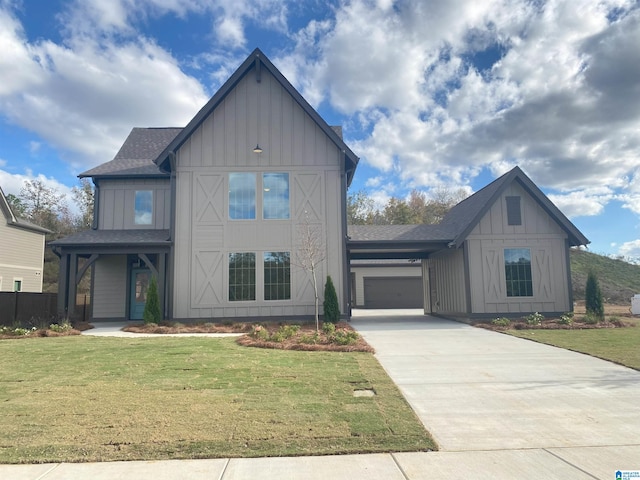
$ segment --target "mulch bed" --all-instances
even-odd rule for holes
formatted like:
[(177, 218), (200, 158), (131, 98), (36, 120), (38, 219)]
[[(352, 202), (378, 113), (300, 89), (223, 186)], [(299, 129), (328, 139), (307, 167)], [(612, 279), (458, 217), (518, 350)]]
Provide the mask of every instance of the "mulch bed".
[(474, 323), (474, 326), (494, 331), (517, 330), (573, 330), (596, 329), (625, 328), (634, 326), (633, 324), (622, 320), (607, 321), (594, 324), (588, 324), (578, 320), (574, 320), (573, 324), (569, 325), (557, 323), (559, 319), (546, 319), (541, 321), (541, 325), (529, 325), (525, 320), (513, 320), (509, 326), (504, 326), (494, 325), (489, 322), (480, 322)]
[(0, 339), (20, 339), (38, 337), (56, 337), (69, 336), (80, 335), (82, 332), (76, 329), (71, 329), (64, 332), (57, 332), (52, 330), (46, 329), (40, 329), (33, 331), (26, 335), (14, 335), (0, 334)]
[[(250, 334), (257, 324), (249, 323), (206, 323), (190, 324), (168, 323), (166, 324), (137, 324), (124, 327), (124, 331), (135, 333), (171, 334), (190, 333), (245, 333), (236, 340), (239, 345), (250, 347), (307, 351), (366, 352), (374, 353), (374, 349), (360, 336), (355, 342), (347, 345), (341, 345), (332, 340), (321, 329), (315, 337), (316, 328), (314, 323), (300, 323), (298, 332), (291, 337), (280, 341), (273, 341), (265, 340)], [(292, 325), (287, 323), (280, 323), (271, 322), (260, 324), (262, 329), (266, 330), (270, 337), (284, 325)], [(356, 331), (346, 322), (339, 322), (336, 326), (336, 331), (352, 332)], [(315, 343), (308, 343), (312, 336)]]

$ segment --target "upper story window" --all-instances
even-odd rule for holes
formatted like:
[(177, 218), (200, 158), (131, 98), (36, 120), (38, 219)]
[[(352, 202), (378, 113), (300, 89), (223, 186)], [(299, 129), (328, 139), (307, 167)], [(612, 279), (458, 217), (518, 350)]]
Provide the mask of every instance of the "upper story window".
[(290, 219), (289, 194), (289, 175), (286, 173), (263, 173), (263, 219)]
[(256, 175), (253, 173), (229, 173), (229, 218), (238, 220), (247, 219), (256, 219)]
[(134, 225), (151, 225), (153, 221), (153, 191), (149, 190), (135, 191), (135, 208)]
[(506, 288), (506, 293), (507, 297), (529, 297), (533, 296), (533, 287), (531, 263), (531, 250), (527, 248), (504, 249)]
[(506, 196), (507, 218), (507, 223), (514, 226), (518, 225), (522, 225), (521, 206), (521, 197), (517, 196)]

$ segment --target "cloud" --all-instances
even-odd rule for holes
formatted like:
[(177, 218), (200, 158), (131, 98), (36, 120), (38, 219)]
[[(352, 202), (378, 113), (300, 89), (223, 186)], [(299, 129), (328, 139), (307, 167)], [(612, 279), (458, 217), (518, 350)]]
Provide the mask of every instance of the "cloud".
[[(583, 191), (603, 184), (618, 190), (626, 188), (624, 178), (640, 166), (640, 103), (629, 100), (640, 97), (640, 11), (632, 1), (552, 0), (544, 3), (512, 0), (431, 2), (411, 1), (393, 3), (356, 0), (340, 5), (319, 38), (308, 32), (298, 38), (292, 57), (298, 68), (295, 77), (313, 79), (301, 85), (318, 106), (325, 100), (338, 110), (351, 116), (351, 120), (367, 132), (349, 142), (365, 163), (399, 179), (409, 188), (446, 184), (468, 185), (485, 168), (497, 175), (518, 164), (540, 185), (560, 192), (556, 199), (575, 215), (596, 215), (613, 196), (586, 196), (584, 206), (578, 201)], [(307, 63), (297, 60), (307, 51)]]
[[(24, 186), (25, 181), (39, 180), (47, 187), (57, 191), (57, 192), (65, 195), (65, 198), (71, 208), (75, 208), (72, 201), (72, 189), (56, 180), (55, 178), (45, 176), (41, 174), (35, 176), (32, 171), (27, 171), (27, 174), (14, 174), (0, 169), (0, 185), (5, 194), (12, 194), (16, 196), (20, 195), (21, 190)], [(2, 166), (1, 161), (0, 166)]]
[[(152, 41), (143, 37), (122, 43), (116, 43), (85, 37), (68, 39), (65, 45), (46, 40), (29, 43), (15, 19), (4, 11), (0, 17), (0, 33), (15, 53), (10, 64), (0, 62), (0, 77), (13, 78), (14, 72), (26, 72), (18, 84), (0, 88), (0, 111), (10, 122), (33, 132), (58, 150), (72, 166), (80, 170), (111, 159), (132, 127), (137, 126), (184, 126), (206, 101), (207, 97), (201, 84), (183, 73), (176, 59)], [(34, 76), (27, 72), (37, 72)]]
[(640, 239), (631, 241), (625, 242), (619, 246), (618, 251), (619, 254), (626, 258), (635, 259), (640, 259)]

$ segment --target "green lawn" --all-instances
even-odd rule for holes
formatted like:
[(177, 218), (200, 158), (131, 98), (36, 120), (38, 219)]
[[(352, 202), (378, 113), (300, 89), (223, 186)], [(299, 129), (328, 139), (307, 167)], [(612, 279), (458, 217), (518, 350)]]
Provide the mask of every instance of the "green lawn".
[(624, 365), (635, 369), (640, 370), (640, 324), (634, 327), (609, 329), (573, 330), (510, 330), (506, 332), (512, 335), (588, 354)]
[[(134, 338), (60, 337), (0, 341), (0, 406), (0, 463), (104, 461), (120, 460), (301, 455), (423, 450), (436, 448), (434, 443), (400, 393), (371, 354), (281, 351), (240, 347), (231, 339), (203, 338)], [(352, 396), (356, 389), (374, 389), (377, 395), (372, 398)]]

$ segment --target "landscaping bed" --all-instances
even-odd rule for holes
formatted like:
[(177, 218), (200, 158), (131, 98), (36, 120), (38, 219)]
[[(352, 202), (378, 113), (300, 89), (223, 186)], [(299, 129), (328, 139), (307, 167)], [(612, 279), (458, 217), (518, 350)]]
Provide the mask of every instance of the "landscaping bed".
[(191, 333), (244, 333), (236, 340), (239, 345), (251, 347), (307, 351), (374, 352), (374, 349), (346, 322), (341, 322), (334, 324), (328, 322), (321, 325), (320, 329), (316, 330), (315, 324), (311, 323), (294, 324), (281, 322), (268, 322), (264, 323), (206, 323), (188, 324), (176, 323), (154, 324), (156, 323), (130, 325), (123, 328), (124, 331), (136, 333), (170, 334)]
[(542, 315), (538, 313), (534, 313), (521, 318), (510, 319), (503, 317), (497, 318), (487, 322), (474, 322), (474, 325), (483, 328), (496, 331), (515, 330), (571, 330), (602, 329), (623, 328), (636, 326), (630, 315), (606, 315), (601, 319), (588, 314), (580, 315), (575, 315), (572, 313), (567, 313), (555, 318), (546, 318)]
[(29, 328), (17, 327), (0, 326), (0, 339), (22, 339), (32, 337), (56, 337), (65, 336), (80, 335), (81, 331), (68, 324), (52, 324), (48, 327), (33, 327)]

